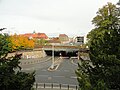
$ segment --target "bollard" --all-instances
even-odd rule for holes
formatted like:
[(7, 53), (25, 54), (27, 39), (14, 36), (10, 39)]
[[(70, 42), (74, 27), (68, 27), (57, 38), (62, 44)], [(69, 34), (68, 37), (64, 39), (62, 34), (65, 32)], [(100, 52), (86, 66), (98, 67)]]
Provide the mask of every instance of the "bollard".
[(51, 84), (51, 88), (53, 88), (53, 84)]
[(68, 86), (68, 90), (69, 90), (69, 84)]
[(37, 90), (38, 86), (37, 82), (36, 85), (36, 90)]
[(61, 90), (61, 84), (59, 85), (60, 87)]
[(77, 90), (77, 84), (76, 86), (76, 90)]
[(45, 87), (45, 82), (44, 84), (44, 89)]

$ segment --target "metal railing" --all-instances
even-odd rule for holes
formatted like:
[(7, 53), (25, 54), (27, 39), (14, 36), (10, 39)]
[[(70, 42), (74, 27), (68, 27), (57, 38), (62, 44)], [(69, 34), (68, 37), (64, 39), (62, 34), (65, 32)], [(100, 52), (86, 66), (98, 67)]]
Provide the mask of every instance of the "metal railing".
[(50, 89), (48, 88), (55, 89), (60, 89), (73, 90), (78, 90), (78, 85), (67, 84), (63, 84), (53, 83), (35, 83), (33, 87), (35, 90), (37, 90), (41, 88), (46, 88)]

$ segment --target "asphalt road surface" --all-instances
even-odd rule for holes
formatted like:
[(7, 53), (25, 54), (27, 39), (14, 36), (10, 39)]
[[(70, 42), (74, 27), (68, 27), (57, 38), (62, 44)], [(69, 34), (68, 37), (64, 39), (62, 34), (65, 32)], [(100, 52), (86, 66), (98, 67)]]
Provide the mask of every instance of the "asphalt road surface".
[[(51, 65), (52, 63), (52, 59), (49, 57), (45, 57), (45, 59), (44, 57), (42, 61), (41, 59), (41, 62), (37, 64), (28, 65), (24, 66), (22, 66), (23, 69), (22, 70), (26, 72), (30, 72), (35, 70), (36, 72), (36, 77), (35, 75), (36, 81), (36, 83), (52, 83), (67, 84), (74, 85), (78, 85), (77, 79), (75, 73), (76, 68), (77, 70), (77, 65), (73, 64), (70, 59), (63, 59), (60, 65), (57, 70), (53, 71), (48, 71), (48, 69)], [(55, 59), (57, 59), (56, 57)]]

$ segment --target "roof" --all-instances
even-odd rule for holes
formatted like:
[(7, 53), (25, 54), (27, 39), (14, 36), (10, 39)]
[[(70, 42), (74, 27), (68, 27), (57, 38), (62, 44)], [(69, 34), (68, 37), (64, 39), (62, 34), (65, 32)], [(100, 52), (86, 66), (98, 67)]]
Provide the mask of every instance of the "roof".
[(35, 38), (40, 39), (48, 39), (48, 36), (44, 33), (38, 33), (32, 34), (34, 33), (25, 33), (27, 34), (23, 34), (23, 36)]
[(59, 34), (59, 37), (69, 37), (65, 34)]
[(47, 39), (49, 37), (44, 33), (38, 33), (36, 38), (40, 38)]

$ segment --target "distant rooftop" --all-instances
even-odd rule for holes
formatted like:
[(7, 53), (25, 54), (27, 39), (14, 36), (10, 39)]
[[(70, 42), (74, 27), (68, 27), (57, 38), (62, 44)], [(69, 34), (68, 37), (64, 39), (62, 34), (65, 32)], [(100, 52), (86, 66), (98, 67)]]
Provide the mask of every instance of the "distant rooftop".
[(27, 37), (30, 37), (40, 39), (48, 39), (48, 36), (44, 33), (27, 33), (23, 34), (20, 34)]
[(59, 37), (69, 37), (65, 34), (59, 34)]

